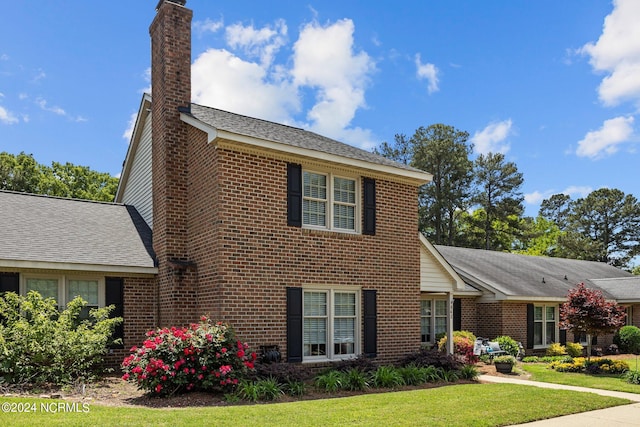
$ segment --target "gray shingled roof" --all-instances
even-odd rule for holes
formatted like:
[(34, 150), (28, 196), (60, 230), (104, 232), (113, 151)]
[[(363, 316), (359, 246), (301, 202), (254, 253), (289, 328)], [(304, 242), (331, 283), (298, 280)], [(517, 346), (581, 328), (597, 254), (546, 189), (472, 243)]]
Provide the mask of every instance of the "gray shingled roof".
[(295, 147), (313, 150), (325, 153), (386, 166), (393, 167), (409, 171), (425, 173), (425, 172), (401, 163), (393, 161), (384, 157), (323, 136), (306, 130), (233, 113), (192, 103), (190, 113), (193, 117), (214, 128), (245, 136), (257, 138), (280, 143)]
[[(598, 282), (592, 279), (611, 279), (611, 283), (619, 278), (629, 278), (631, 274), (605, 263), (558, 258), (542, 257), (475, 249), (461, 248), (437, 245), (436, 248), (450, 265), (466, 280), (471, 280), (472, 284), (487, 285), (508, 296), (538, 298), (550, 297), (555, 298), (565, 298), (569, 289), (574, 288), (578, 283), (583, 282), (590, 288), (597, 288)], [(607, 298), (616, 298), (607, 289), (611, 289), (613, 285), (602, 291)]]
[(151, 252), (151, 231), (134, 208), (119, 204), (103, 203), (41, 196), (23, 193), (0, 191), (0, 261), (24, 261), (132, 267), (154, 268), (154, 258)]
[(622, 301), (640, 301), (640, 276), (635, 276), (622, 278), (600, 279), (593, 279), (592, 281), (596, 286), (612, 296), (617, 300)]

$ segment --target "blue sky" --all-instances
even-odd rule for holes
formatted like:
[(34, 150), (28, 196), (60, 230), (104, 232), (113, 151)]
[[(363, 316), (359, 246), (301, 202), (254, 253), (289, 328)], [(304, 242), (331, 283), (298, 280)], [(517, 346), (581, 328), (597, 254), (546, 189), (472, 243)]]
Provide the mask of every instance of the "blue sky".
[[(469, 132), (477, 153), (502, 152), (524, 175), (523, 191), (528, 215), (536, 215), (541, 199), (562, 191), (577, 199), (600, 187), (616, 188), (640, 198), (637, 148), (640, 141), (640, 2), (635, 0), (493, 1), (323, 1), (319, 2), (187, 0), (187, 7), (193, 10), (193, 102), (302, 127), (368, 150), (400, 133), (410, 136), (418, 127), (441, 123)], [(0, 17), (0, 151), (31, 153), (41, 163), (70, 162), (118, 176), (128, 147), (131, 123), (144, 91), (149, 91), (150, 42), (148, 32), (157, 1), (98, 2), (82, 0), (30, 0), (4, 3)]]

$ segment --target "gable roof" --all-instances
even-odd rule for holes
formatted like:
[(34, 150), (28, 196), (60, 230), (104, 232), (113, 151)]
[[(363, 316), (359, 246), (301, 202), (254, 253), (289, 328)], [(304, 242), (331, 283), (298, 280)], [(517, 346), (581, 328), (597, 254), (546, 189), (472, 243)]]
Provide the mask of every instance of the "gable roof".
[(224, 139), (240, 142), (270, 150), (284, 152), (313, 159), (318, 159), (365, 169), (371, 169), (391, 175), (397, 175), (421, 184), (431, 181), (432, 175), (426, 172), (384, 157), (303, 129), (250, 117), (192, 103), (189, 109), (180, 110), (182, 120), (201, 130), (205, 131), (209, 136), (209, 143), (219, 139)]
[(2, 241), (0, 248), (0, 267), (21, 268), (41, 268), (65, 270), (155, 274), (157, 270), (151, 247), (151, 231), (133, 207), (117, 204), (68, 199), (5, 191), (0, 191), (0, 234)]
[(599, 288), (608, 294), (613, 296), (618, 303), (628, 303), (640, 301), (640, 276), (634, 275), (630, 277), (599, 279), (593, 279), (592, 282)]
[[(631, 274), (605, 263), (600, 262), (544, 257), (437, 245), (437, 249), (465, 281), (493, 292), (496, 299), (500, 300), (563, 301), (569, 290), (583, 281), (590, 288), (599, 288), (595, 279), (608, 279), (615, 282), (620, 278), (629, 278)], [(615, 295), (606, 289), (602, 289), (606, 298), (615, 298)]]

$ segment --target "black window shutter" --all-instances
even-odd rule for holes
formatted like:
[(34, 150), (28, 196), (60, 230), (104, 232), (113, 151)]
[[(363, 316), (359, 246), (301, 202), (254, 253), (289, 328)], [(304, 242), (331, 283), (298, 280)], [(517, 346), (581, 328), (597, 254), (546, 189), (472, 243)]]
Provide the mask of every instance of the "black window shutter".
[(291, 363), (302, 361), (303, 334), (302, 309), (303, 299), (302, 288), (296, 287), (286, 287), (287, 307), (286, 311), (287, 321), (286, 329), (287, 343), (287, 361)]
[(0, 273), (0, 294), (7, 292), (14, 292), (19, 295), (19, 273)]
[(462, 329), (462, 308), (461, 299), (456, 297), (453, 301), (453, 329), (456, 331), (461, 331)]
[[(110, 317), (121, 317), (124, 319), (124, 312), (123, 308), (124, 304), (124, 280), (120, 278), (107, 277), (105, 281), (105, 306), (114, 305), (115, 309), (111, 312)], [(112, 348), (124, 348), (124, 321), (115, 328), (113, 339), (117, 339), (119, 338), (123, 340), (122, 344), (115, 344), (109, 347)]]
[(559, 341), (561, 345), (566, 345), (567, 341), (567, 330), (565, 329), (560, 329), (559, 334)]
[(597, 345), (597, 336), (593, 335), (595, 336), (592, 336), (592, 343), (590, 344), (594, 345)]
[(363, 211), (363, 228), (362, 233), (366, 235), (375, 235), (376, 231), (376, 197), (375, 180), (371, 178), (363, 178), (363, 198), (364, 202)]
[(533, 349), (534, 347), (534, 304), (527, 304), (527, 338), (526, 349)]
[(377, 294), (376, 290), (363, 290), (364, 326), (364, 345), (363, 354), (367, 357), (373, 358), (377, 356), (377, 304), (376, 300)]
[(302, 169), (301, 165), (292, 163), (287, 163), (287, 222), (289, 226), (302, 227)]

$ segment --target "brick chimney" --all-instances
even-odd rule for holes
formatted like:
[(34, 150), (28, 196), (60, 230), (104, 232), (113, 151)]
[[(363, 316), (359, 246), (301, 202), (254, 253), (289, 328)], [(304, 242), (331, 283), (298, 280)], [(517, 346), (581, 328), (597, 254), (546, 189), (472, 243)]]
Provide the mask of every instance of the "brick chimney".
[(180, 325), (193, 321), (195, 316), (195, 297), (192, 268), (190, 268), (187, 239), (187, 173), (188, 169), (187, 156), (188, 128), (180, 119), (179, 107), (189, 107), (191, 91), (191, 29), (192, 11), (185, 7), (186, 0), (160, 0), (156, 7), (156, 15), (149, 29), (151, 38), (152, 122), (153, 244), (159, 265), (157, 304), (157, 321), (160, 326)]

